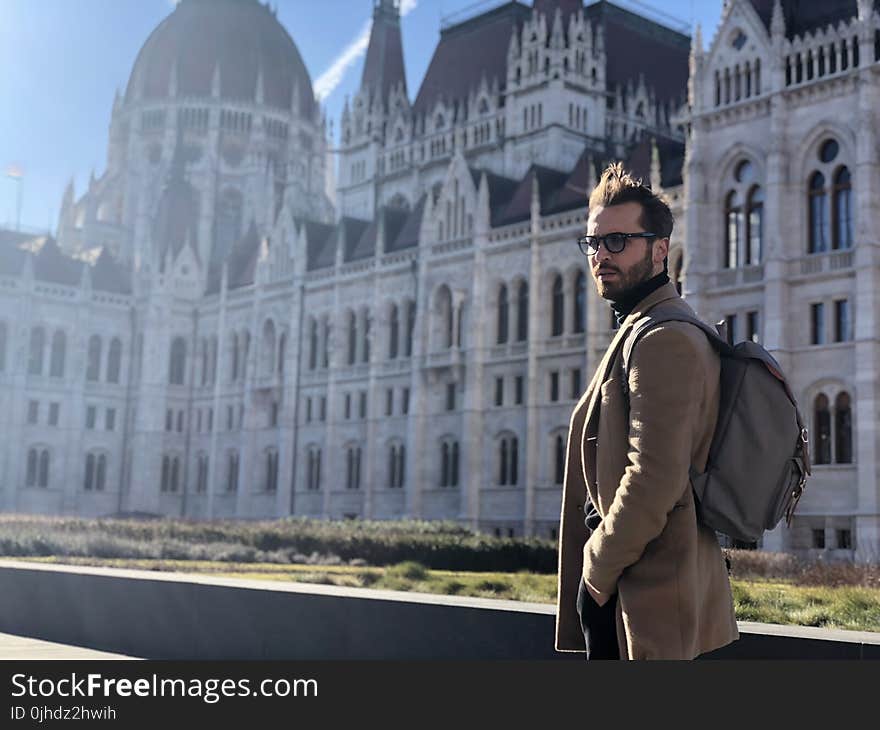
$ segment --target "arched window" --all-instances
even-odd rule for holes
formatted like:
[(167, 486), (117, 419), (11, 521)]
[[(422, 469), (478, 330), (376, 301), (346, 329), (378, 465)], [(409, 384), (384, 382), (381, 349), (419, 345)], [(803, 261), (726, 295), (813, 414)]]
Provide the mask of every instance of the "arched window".
[(446, 347), (451, 348), (453, 345), (453, 332), (454, 328), (453, 323), (454, 313), (451, 299), (451, 295), (446, 289), (447, 295), (446, 300), (444, 303), (445, 308), (446, 338)]
[(169, 488), (169, 492), (176, 492), (178, 491), (180, 476), (180, 462), (179, 457), (176, 456), (171, 459), (171, 472)]
[(330, 329), (330, 325), (329, 320), (326, 316), (323, 320), (322, 357), (322, 368), (329, 368)]
[(174, 385), (183, 385), (185, 381), (186, 351), (186, 344), (183, 338), (178, 337), (173, 340), (170, 351), (169, 364), (169, 384)]
[(347, 488), (357, 490), (360, 486), (360, 475), (361, 453), (361, 448), (352, 446), (347, 449)]
[(7, 343), (7, 327), (5, 322), (0, 321), (0, 373), (5, 370), (6, 355)]
[(49, 452), (47, 449), (43, 449), (40, 453), (39, 458), (39, 463), (38, 486), (40, 487), (47, 488), (49, 484), (49, 468), (50, 464), (49, 459)]
[(106, 483), (106, 455), (100, 454), (89, 453), (86, 457), (84, 481), (84, 489), (88, 491), (103, 491)]
[(415, 302), (411, 300), (407, 302), (407, 321), (406, 344), (405, 353), (407, 357), (411, 357), (413, 350), (413, 343), (416, 314), (416, 306)]
[(28, 450), (26, 478), (26, 486), (31, 487), (35, 487), (37, 484), (38, 462), (39, 459), (37, 450), (33, 448)]
[(277, 491), (278, 475), (278, 452), (276, 448), (272, 447), (267, 449), (265, 457), (266, 463), (266, 478), (265, 487), (267, 492), (273, 492)]
[(809, 234), (808, 253), (815, 253), (827, 251), (830, 237), (830, 220), (827, 190), (825, 186), (825, 178), (823, 174), (817, 171), (810, 177), (808, 197), (809, 225)]
[(454, 441), (451, 446), (450, 463), (450, 470), (451, 486), (458, 486), (459, 476), (459, 445), (457, 441)]
[(363, 326), (362, 351), (362, 362), (366, 363), (369, 362), (370, 356), (370, 337), (371, 319), (369, 310), (363, 310), (362, 315)]
[(167, 455), (162, 458), (162, 465), (160, 487), (160, 492), (165, 492), (169, 491), (170, 477), (170, 459)]
[(454, 340), (454, 311), (451, 292), (448, 286), (442, 284), (436, 292), (433, 301), (433, 311), (431, 317), (432, 324), (430, 341), (432, 349), (452, 348)]
[(507, 286), (502, 284), (499, 291), (497, 306), (497, 344), (503, 344), (507, 342), (508, 338), (508, 319), (509, 307)]
[(211, 258), (213, 262), (220, 263), (226, 259), (241, 236), (243, 205), (243, 196), (238, 190), (227, 188), (220, 194), (216, 209), (214, 247)]
[(286, 353), (286, 333), (282, 333), (280, 336), (277, 351), (277, 372), (280, 376), (284, 374)]
[(122, 342), (117, 338), (113, 338), (111, 341), (108, 354), (107, 375), (107, 382), (117, 384), (121, 381), (120, 380), (122, 349)]
[(832, 215), (834, 223), (833, 230), (832, 246), (834, 250), (851, 248), (853, 244), (851, 194), (852, 196), (851, 176), (848, 168), (844, 166), (839, 168), (835, 175), (833, 184), (832, 197), (833, 202)]
[(441, 443), (441, 472), (440, 487), (446, 487), (450, 485), (450, 446), (449, 442), (445, 441)]
[(349, 312), (348, 319), (348, 364), (352, 366), (355, 362), (356, 356), (357, 328), (356, 316), (354, 312)]
[(86, 379), (91, 382), (97, 382), (100, 377), (100, 373), (102, 353), (102, 343), (99, 335), (94, 335), (89, 339)]
[(200, 453), (198, 456), (197, 478), (196, 491), (199, 493), (203, 493), (207, 491), (208, 471), (208, 455), (204, 453)]
[(66, 337), (63, 331), (59, 330), (54, 333), (51, 346), (50, 365), (50, 377), (63, 377), (65, 369), (66, 349)]
[(555, 484), (562, 485), (564, 480), (565, 458), (565, 445), (563, 435), (557, 435), (555, 438)]
[(831, 464), (831, 422), (828, 398), (823, 394), (819, 394), (814, 401), (814, 420), (813, 431), (815, 440), (813, 445), (816, 464)]
[(84, 482), (84, 490), (91, 490), (94, 488), (95, 476), (95, 455), (91, 453), (86, 455)]
[(311, 490), (315, 489), (314, 484), (315, 456), (315, 452), (314, 448), (310, 447), (307, 452), (307, 473), (306, 477), (307, 485), (307, 489)]
[(239, 456), (237, 451), (231, 451), (228, 456), (227, 477), (227, 492), (234, 492), (238, 490), (239, 474)]
[(207, 339), (202, 338), (200, 345), (202, 358), (201, 367), (201, 383), (203, 386), (207, 385), (208, 379), (208, 361), (209, 355)]
[(586, 291), (586, 279), (583, 271), (579, 271), (575, 277), (574, 298), (574, 331), (582, 334), (585, 330), (585, 313)]
[(835, 462), (841, 464), (852, 464), (852, 425), (850, 396), (845, 392), (839, 394), (835, 401)]
[(557, 275), (553, 281), (552, 290), (552, 324), (551, 335), (556, 336), (561, 335), (563, 331), (564, 294), (563, 289), (563, 280), (561, 275)]
[(45, 341), (45, 334), (43, 328), (32, 328), (30, 335), (29, 360), (28, 369), (28, 373), (32, 375), (41, 375), (43, 370), (43, 365)]
[(528, 334), (528, 311), (529, 307), (528, 300), (528, 282), (522, 281), (519, 286), (517, 294), (517, 340), (521, 342), (527, 340)]
[(498, 485), (507, 485), (508, 463), (508, 439), (502, 438), (499, 444), (499, 478)]
[(400, 444), (397, 450), (397, 487), (403, 487), (405, 483), (405, 444)]
[(740, 243), (743, 233), (743, 214), (739, 197), (737, 191), (730, 191), (725, 200), (725, 249), (724, 268), (737, 268), (739, 260)]
[(262, 366), (261, 370), (263, 376), (269, 376), (274, 373), (276, 360), (276, 336), (275, 327), (273, 322), (270, 318), (264, 324), (262, 336)]
[(310, 318), (309, 325), (309, 370), (315, 370), (317, 366), (318, 352), (318, 322), (314, 318)]
[(245, 329), (242, 333), (241, 340), (241, 352), (240, 361), (241, 365), (240, 374), (242, 379), (247, 379), (248, 362), (250, 347), (250, 336), (249, 331)]
[(747, 232), (745, 242), (746, 246), (745, 257), (746, 266), (755, 265), (761, 263), (763, 235), (763, 210), (764, 196), (762, 188), (758, 186), (754, 186), (749, 193), (747, 200), (746, 215)]
[(105, 487), (106, 475), (106, 455), (100, 453), (97, 458), (95, 481), (95, 487), (96, 491), (103, 491)]
[(397, 304), (392, 304), (390, 313), (389, 328), (389, 359), (396, 359), (398, 355), (399, 321), (399, 316)]
[(388, 452), (389, 456), (388, 471), (388, 483), (391, 488), (396, 487), (397, 476), (396, 472), (397, 468), (397, 449), (395, 445), (391, 445)]
[(510, 452), (509, 456), (510, 460), (509, 475), (509, 481), (510, 485), (515, 486), (518, 484), (518, 440), (515, 436), (511, 438), (510, 445)]
[(217, 382), (218, 352), (219, 345), (217, 336), (212, 336), (210, 340), (210, 383), (213, 384)]
[(231, 372), (230, 382), (236, 382), (239, 374), (239, 339), (237, 334), (233, 332), (230, 343), (230, 374)]

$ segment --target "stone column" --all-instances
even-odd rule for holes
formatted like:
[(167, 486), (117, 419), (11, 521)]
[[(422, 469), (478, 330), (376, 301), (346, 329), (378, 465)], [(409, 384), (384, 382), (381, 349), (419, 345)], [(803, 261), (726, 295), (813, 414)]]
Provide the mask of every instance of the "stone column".
[(880, 552), (880, 455), (880, 426), (876, 416), (880, 403), (880, 385), (877, 378), (880, 365), (880, 293), (876, 287), (880, 276), (880, 244), (876, 230), (876, 222), (880, 213), (880, 167), (877, 149), (878, 142), (876, 109), (880, 99), (876, 84), (870, 76), (870, 69), (863, 69), (858, 76), (858, 102), (856, 166), (853, 192), (857, 217), (855, 245), (855, 336), (856, 388), (854, 410), (855, 451), (858, 473), (858, 504), (855, 522), (855, 555), (858, 562), (876, 561)]

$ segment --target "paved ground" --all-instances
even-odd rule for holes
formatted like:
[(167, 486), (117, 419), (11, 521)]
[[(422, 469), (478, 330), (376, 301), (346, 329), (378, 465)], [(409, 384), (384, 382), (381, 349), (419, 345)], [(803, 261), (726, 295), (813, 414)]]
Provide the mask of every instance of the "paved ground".
[(8, 634), (0, 633), (0, 660), (88, 660), (131, 659), (135, 658), (122, 655), (98, 651), (76, 646), (62, 644)]

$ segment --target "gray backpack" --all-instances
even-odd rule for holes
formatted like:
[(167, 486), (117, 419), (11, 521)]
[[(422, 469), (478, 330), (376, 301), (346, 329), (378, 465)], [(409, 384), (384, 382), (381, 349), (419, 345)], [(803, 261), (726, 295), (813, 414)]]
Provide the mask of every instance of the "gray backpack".
[(709, 527), (736, 540), (755, 543), (766, 530), (774, 529), (784, 515), (788, 526), (811, 471), (808, 435), (795, 399), (778, 363), (764, 348), (753, 342), (745, 341), (732, 346), (722, 337), (723, 323), (718, 326), (718, 335), (709, 325), (684, 313), (658, 309), (637, 321), (623, 348), (624, 371), (627, 375), (631, 352), (639, 339), (651, 328), (668, 321), (688, 322), (702, 329), (721, 357), (719, 416), (709, 452), (706, 471), (700, 474), (691, 467), (690, 477), (696, 500), (698, 518)]

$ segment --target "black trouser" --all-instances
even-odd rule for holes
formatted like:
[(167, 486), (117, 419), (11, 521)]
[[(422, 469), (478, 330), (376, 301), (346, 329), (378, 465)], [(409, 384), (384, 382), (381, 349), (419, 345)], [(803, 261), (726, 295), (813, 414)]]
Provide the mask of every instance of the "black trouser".
[[(577, 609), (585, 639), (587, 660), (620, 659), (617, 635), (616, 609), (617, 601), (617, 592), (605, 604), (600, 607), (588, 592), (585, 581), (581, 578), (577, 600)], [(601, 518), (591, 503), (584, 521), (590, 535), (597, 528)]]

